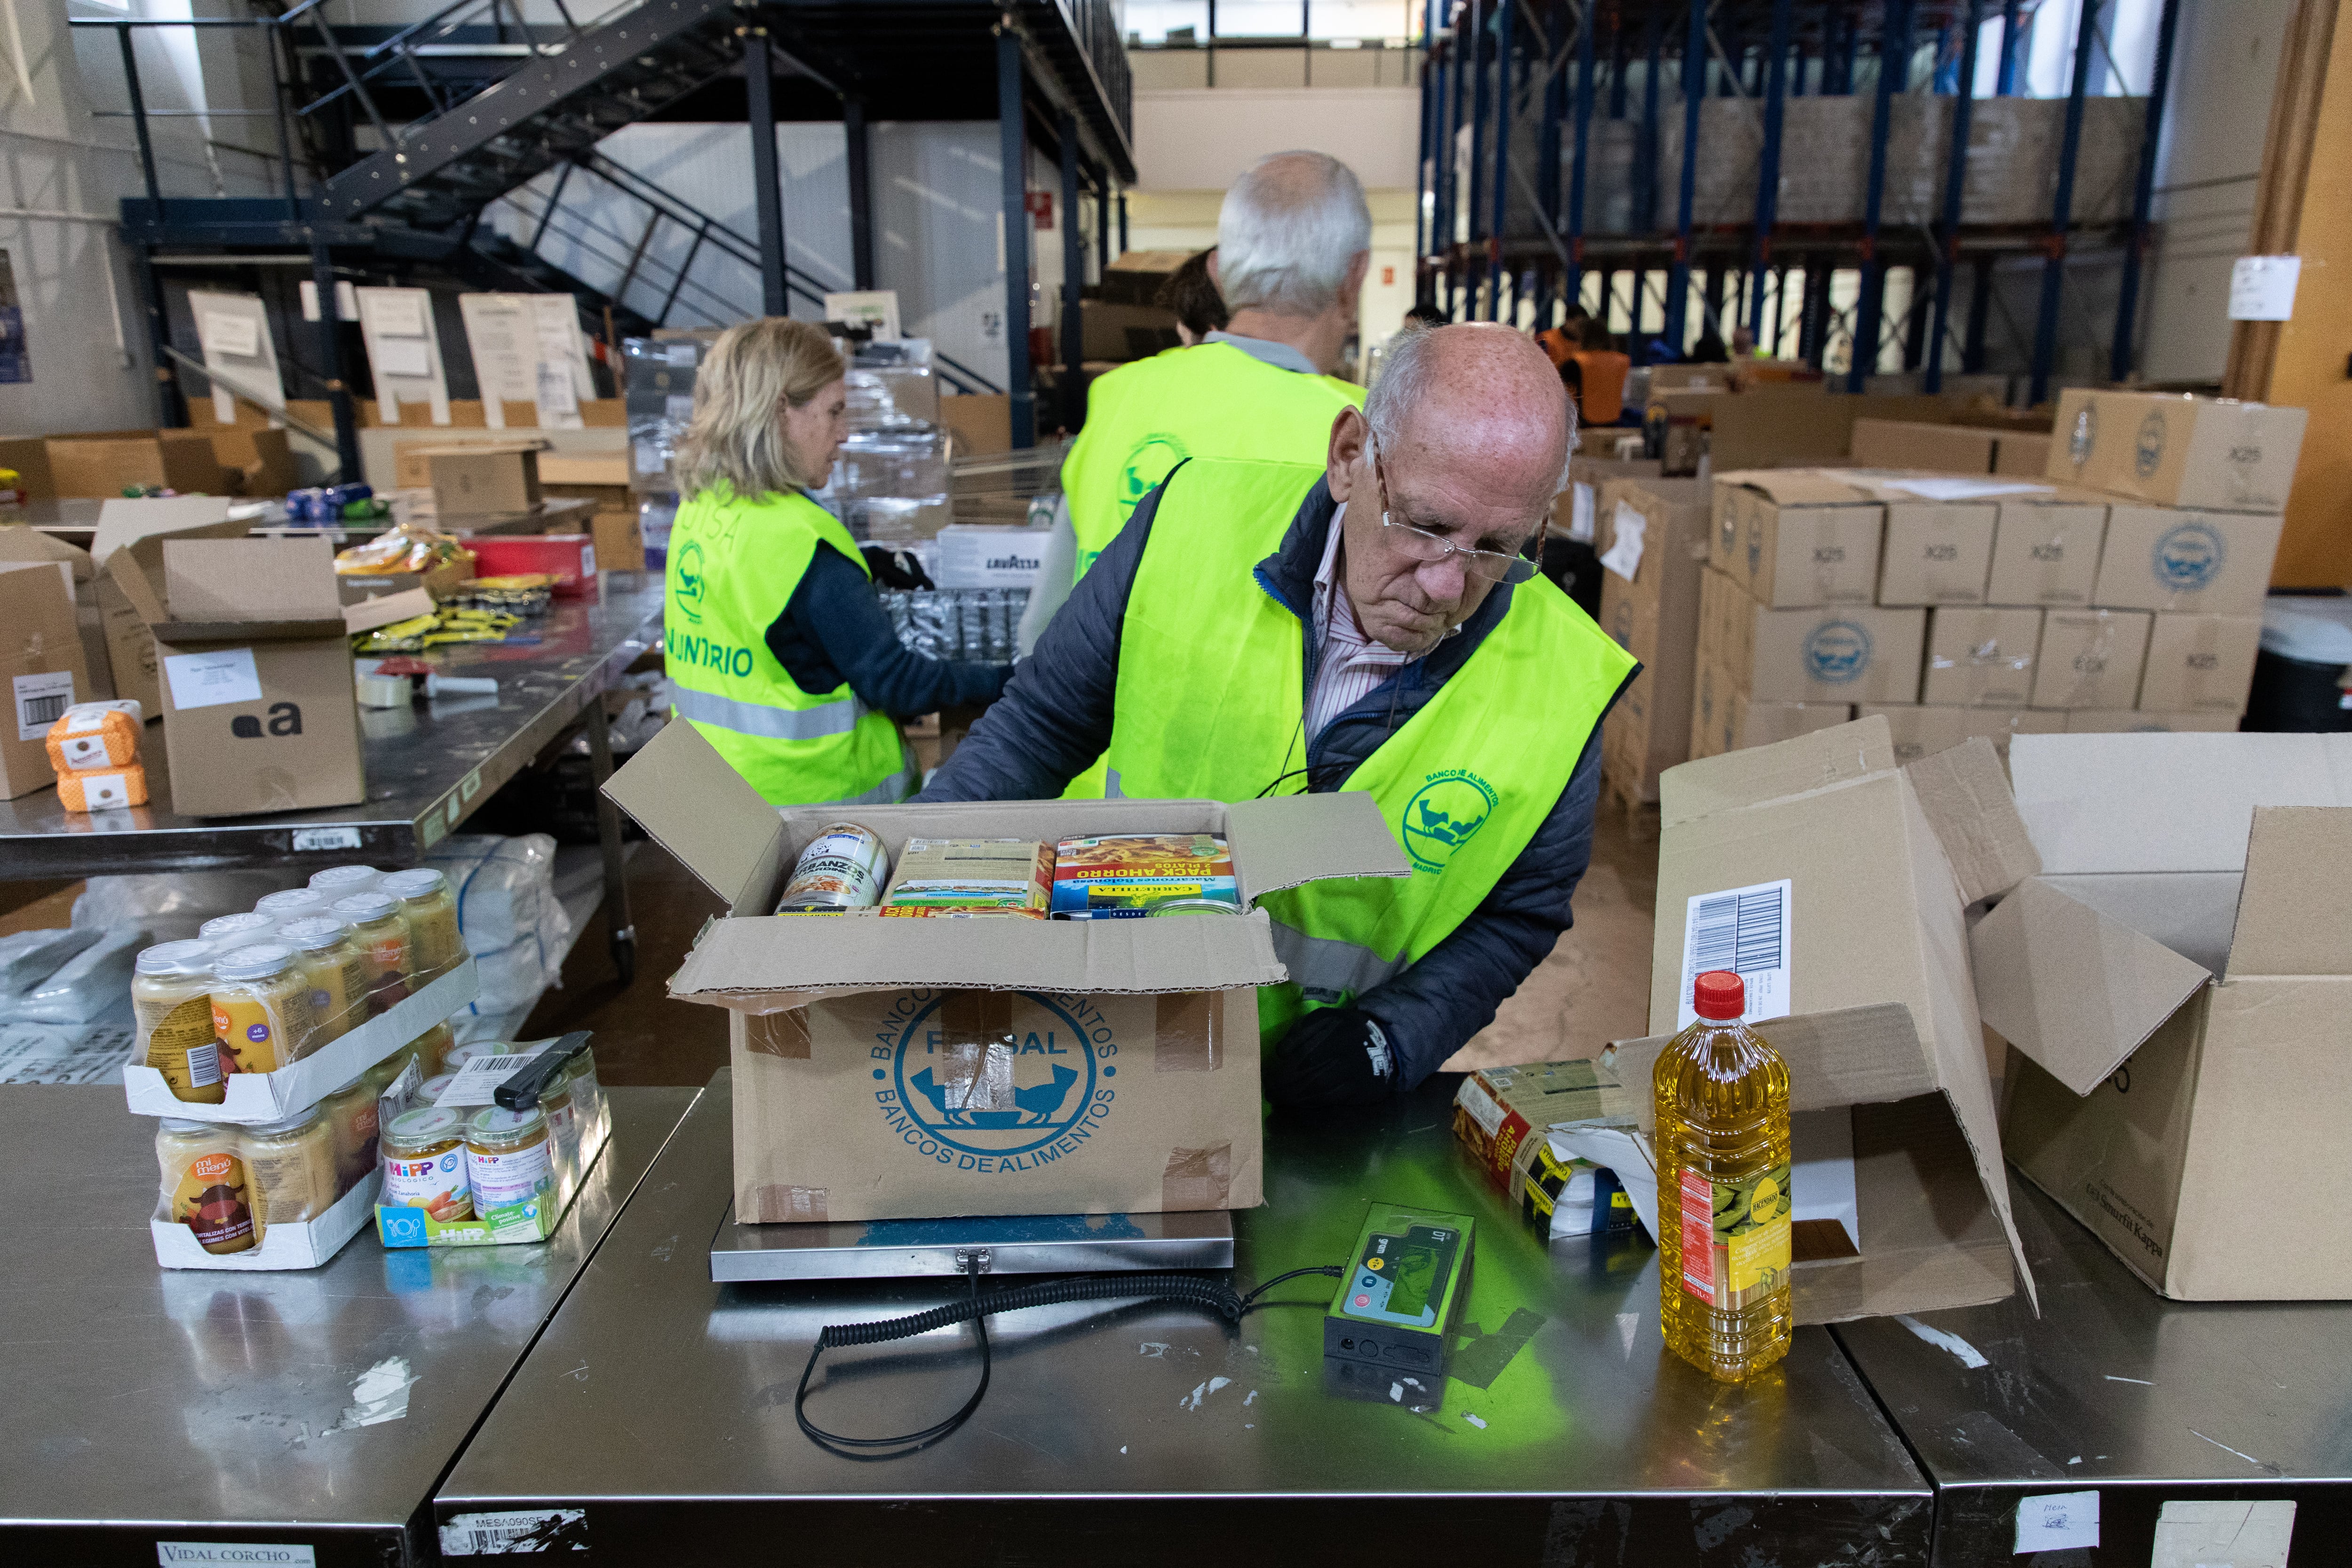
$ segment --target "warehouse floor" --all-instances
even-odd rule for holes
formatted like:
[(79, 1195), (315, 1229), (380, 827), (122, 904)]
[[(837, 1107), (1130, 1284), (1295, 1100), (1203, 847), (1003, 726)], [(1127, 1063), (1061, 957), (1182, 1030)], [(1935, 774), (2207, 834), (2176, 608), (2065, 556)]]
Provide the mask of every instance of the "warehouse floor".
[[(1448, 1066), (1455, 1068), (1593, 1056), (1609, 1040), (1645, 1034), (1656, 864), (1655, 816), (1629, 821), (1622, 809), (1604, 805), (1597, 825), (1592, 862), (1575, 899), (1576, 925), (1485, 1030)], [(725, 1014), (719, 1008), (668, 1001), (664, 988), (706, 918), (720, 911), (720, 902), (656, 844), (639, 845), (630, 859), (630, 891), (637, 939), (637, 980), (625, 990), (617, 985), (603, 910), (581, 936), (564, 967), (562, 988), (545, 994), (523, 1032), (532, 1039), (583, 1028), (593, 1031), (600, 1075), (613, 1084), (694, 1084), (705, 1081), (726, 1059)]]

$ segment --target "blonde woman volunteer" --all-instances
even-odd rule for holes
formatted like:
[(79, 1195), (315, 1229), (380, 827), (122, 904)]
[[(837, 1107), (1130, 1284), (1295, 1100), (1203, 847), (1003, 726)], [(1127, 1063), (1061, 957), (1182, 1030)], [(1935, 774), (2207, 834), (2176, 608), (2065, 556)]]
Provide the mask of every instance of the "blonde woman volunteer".
[(825, 332), (808, 322), (767, 317), (722, 332), (698, 374), (692, 417), (675, 460), (684, 503), (677, 513), (667, 552), (664, 648), (677, 716), (688, 720), (772, 805), (871, 804), (902, 800), (919, 782), (895, 721), (956, 704), (992, 701), (1002, 690), (1010, 667), (933, 660), (905, 649), (887, 623), (857, 545), (845, 526), (805, 493), (824, 482), (847, 432), (843, 362)]

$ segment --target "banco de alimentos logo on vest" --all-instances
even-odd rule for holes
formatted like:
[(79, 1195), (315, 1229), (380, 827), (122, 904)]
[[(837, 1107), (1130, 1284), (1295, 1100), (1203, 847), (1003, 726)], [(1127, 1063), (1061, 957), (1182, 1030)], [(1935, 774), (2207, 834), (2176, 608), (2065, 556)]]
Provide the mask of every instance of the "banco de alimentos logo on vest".
[(1012, 993), (1012, 1022), (982, 1040), (947, 1026), (941, 992), (918, 989), (895, 996), (876, 1028), (870, 1051), (875, 1099), (885, 1123), (913, 1156), (982, 1174), (1010, 1174), (1042, 1168), (1078, 1151), (1114, 1112), (1119, 1043), (1108, 1017), (1087, 996)]
[(1156, 433), (1147, 437), (1132, 449), (1124, 464), (1117, 502), (1123, 519), (1174, 468), (1191, 455), (1181, 441), (1173, 435)]
[(1432, 773), (1407, 805), (1402, 822), (1403, 847), (1418, 869), (1443, 872), (1456, 850), (1484, 826), (1499, 801), (1490, 783), (1473, 772), (1455, 769)]
[(706, 586), (703, 564), (703, 552), (698, 542), (689, 542), (683, 547), (674, 570), (673, 598), (682, 615), (690, 621), (699, 625), (701, 617), (700, 612)]

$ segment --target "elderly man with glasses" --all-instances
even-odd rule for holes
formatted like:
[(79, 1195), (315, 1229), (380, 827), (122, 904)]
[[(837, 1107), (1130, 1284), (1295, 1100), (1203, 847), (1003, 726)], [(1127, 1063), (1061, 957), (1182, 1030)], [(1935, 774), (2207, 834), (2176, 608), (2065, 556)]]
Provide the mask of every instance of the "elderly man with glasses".
[(1279, 1105), (1369, 1104), (1421, 1082), (1485, 1025), (1570, 923), (1570, 898), (1587, 865), (1598, 791), (1600, 721), (1635, 670), (1633, 661), (1543, 577), (1531, 558), (1574, 443), (1573, 422), (1560, 382), (1542, 351), (1507, 327), (1469, 324), (1402, 333), (1365, 409), (1337, 414), (1323, 466), (1202, 458), (1180, 466), (1144, 500), (988, 713), (919, 800), (1047, 799), (1100, 754), (1113, 796), (1238, 798), (1347, 788), (1370, 792), (1413, 865), (1411, 877), (1316, 883), (1264, 900), (1290, 982), (1259, 992), (1267, 1094)]

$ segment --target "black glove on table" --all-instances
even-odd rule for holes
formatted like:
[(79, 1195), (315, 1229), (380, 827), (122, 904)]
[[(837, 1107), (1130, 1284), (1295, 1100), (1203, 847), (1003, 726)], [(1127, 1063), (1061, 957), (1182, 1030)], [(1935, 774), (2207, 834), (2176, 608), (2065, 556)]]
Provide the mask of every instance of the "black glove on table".
[(1294, 1108), (1365, 1106), (1380, 1103), (1395, 1090), (1394, 1057), (1379, 1022), (1356, 1006), (1315, 1010), (1303, 1016), (1281, 1041), (1265, 1068), (1263, 1089), (1275, 1105)]

